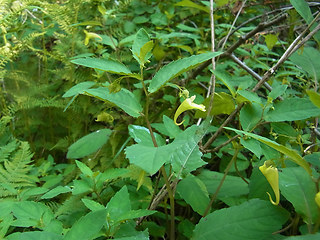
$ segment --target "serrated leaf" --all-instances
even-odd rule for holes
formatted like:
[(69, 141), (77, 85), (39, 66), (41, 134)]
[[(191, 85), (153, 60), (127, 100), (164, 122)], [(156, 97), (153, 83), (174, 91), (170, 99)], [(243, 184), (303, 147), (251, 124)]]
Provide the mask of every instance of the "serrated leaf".
[(131, 205), (129, 197), (129, 194), (126, 186), (124, 186), (111, 198), (106, 207), (107, 212), (109, 216), (112, 221), (118, 221), (120, 216), (130, 211), (131, 211)]
[(257, 199), (252, 199), (238, 206), (217, 210), (200, 220), (199, 224), (196, 225), (192, 239), (195, 240), (211, 240), (213, 235), (215, 240), (237, 240), (242, 239), (251, 240), (255, 240), (259, 239), (264, 240), (270, 239), (272, 233), (282, 228), (282, 225), (286, 222), (289, 217), (289, 213), (284, 209), (274, 206), (269, 202)]
[(79, 161), (76, 160), (76, 162), (75, 160), (76, 164), (80, 170), (83, 174), (88, 176), (91, 177), (93, 176), (93, 173), (91, 169), (83, 163)]
[(270, 110), (265, 114), (264, 118), (266, 121), (275, 122), (290, 121), (303, 120), (312, 117), (320, 116), (320, 109), (315, 106), (309, 99), (301, 98), (289, 98), (274, 104), (274, 110)]
[(318, 208), (314, 199), (317, 192), (316, 187), (312, 179), (302, 168), (298, 167), (289, 167), (287, 168), (283, 168), (279, 175), (279, 185), (281, 193), (287, 200), (291, 202), (295, 209), (297, 213), (301, 214), (306, 222), (311, 223), (315, 223), (318, 218)]
[(165, 84), (169, 81), (183, 73), (198, 66), (200, 64), (208, 60), (221, 54), (221, 52), (207, 52), (209, 53), (205, 53), (181, 59), (170, 63), (159, 70), (152, 79), (149, 87), (148, 90), (151, 93), (155, 92), (158, 90)]
[(155, 147), (149, 146), (145, 146), (141, 144), (136, 144), (126, 148), (125, 152), (128, 159), (129, 159), (130, 163), (138, 166), (147, 172), (152, 175), (156, 173), (160, 168), (168, 159), (168, 152), (172, 151), (170, 147), (166, 146)]
[[(135, 38), (132, 46), (132, 50), (133, 56), (138, 62), (142, 67), (147, 59), (145, 59), (146, 55), (149, 51), (147, 52), (148, 46), (148, 44), (146, 43), (150, 42), (150, 38), (147, 32), (142, 27), (137, 33), (135, 36)], [(144, 55), (142, 58), (141, 54), (141, 52), (143, 56)], [(144, 49), (144, 50), (141, 49), (145, 48)]]
[(95, 152), (103, 146), (107, 141), (112, 132), (111, 130), (107, 129), (101, 129), (97, 131), (89, 134), (81, 138), (71, 145), (68, 149), (67, 158), (72, 159), (81, 158), (89, 155)]
[(128, 114), (133, 117), (138, 117), (142, 114), (139, 113), (143, 111), (143, 110), (142, 106), (141, 106), (136, 97), (133, 93), (126, 89), (122, 88), (119, 92), (110, 94), (108, 87), (102, 87), (94, 89), (90, 89), (85, 92), (87, 95), (95, 97), (101, 100), (112, 102), (123, 110)]
[(268, 48), (270, 50), (274, 47), (278, 40), (278, 36), (274, 34), (266, 34), (268, 35), (264, 35), (265, 41)]
[(99, 203), (90, 199), (81, 199), (81, 200), (87, 208), (91, 210), (92, 211), (96, 211), (105, 209), (105, 207)]
[(237, 132), (236, 133), (241, 135), (243, 134), (247, 136), (251, 137), (261, 142), (278, 151), (282, 153), (294, 162), (304, 168), (308, 173), (308, 174), (312, 175), (312, 171), (307, 161), (296, 152), (295, 150), (291, 149), (288, 148), (278, 143), (264, 137), (256, 135), (257, 134), (250, 133), (235, 129), (227, 127), (224, 128), (230, 130)]
[(126, 66), (121, 63), (116, 61), (103, 59), (93, 58), (81, 58), (77, 59), (71, 60), (72, 63), (80, 65), (87, 67), (96, 69), (112, 73), (123, 75), (129, 75), (132, 73), (131, 72)]
[(84, 216), (79, 219), (72, 227), (67, 233), (64, 238), (64, 240), (91, 240), (101, 229), (106, 222), (106, 218), (107, 212), (105, 209), (97, 211), (91, 212)]

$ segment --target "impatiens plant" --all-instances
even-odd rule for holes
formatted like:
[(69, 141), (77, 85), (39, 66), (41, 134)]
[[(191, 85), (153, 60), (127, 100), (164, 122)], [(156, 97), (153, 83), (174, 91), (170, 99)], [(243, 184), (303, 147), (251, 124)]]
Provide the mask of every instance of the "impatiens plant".
[(0, 3), (0, 26), (1, 32), (0, 63), (1, 92), (0, 153), (0, 239), (92, 240), (113, 239), (125, 240), (138, 239), (249, 240), (318, 239), (320, 222), (319, 128), (320, 104), (319, 83), (320, 3), (301, 0), (279, 1), (211, 1), (175, 0), (171, 1), (137, 0), (115, 1), (78, 0), (52, 1), (23, 0), (17, 1), (6, 0)]

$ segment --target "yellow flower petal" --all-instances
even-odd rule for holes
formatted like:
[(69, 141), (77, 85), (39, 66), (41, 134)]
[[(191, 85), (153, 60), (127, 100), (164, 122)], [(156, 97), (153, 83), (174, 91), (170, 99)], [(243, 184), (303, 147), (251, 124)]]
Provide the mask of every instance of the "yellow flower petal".
[(177, 123), (176, 121), (179, 115), (185, 111), (192, 109), (198, 109), (202, 111), (206, 111), (205, 106), (201, 104), (200, 105), (192, 102), (195, 100), (196, 96), (192, 96), (192, 97), (185, 99), (178, 108), (174, 116), (174, 121), (176, 125), (181, 125), (184, 121)]
[(276, 201), (274, 202), (272, 199), (271, 195), (267, 192), (268, 195), (271, 203), (274, 205), (278, 205), (280, 200), (279, 182), (279, 178), (278, 169), (272, 166), (273, 165), (266, 164), (266, 162), (264, 162), (264, 165), (259, 167), (259, 169), (266, 178), (273, 190), (276, 197)]
[(318, 192), (315, 196), (315, 201), (319, 208), (320, 208), (320, 192)]
[(91, 32), (87, 32), (89, 31), (84, 30), (85, 35), (86, 35), (84, 43), (86, 45), (90, 44), (89, 43), (90, 39), (95, 38), (100, 38), (98, 39), (102, 40), (101, 36), (98, 35), (98, 34)]

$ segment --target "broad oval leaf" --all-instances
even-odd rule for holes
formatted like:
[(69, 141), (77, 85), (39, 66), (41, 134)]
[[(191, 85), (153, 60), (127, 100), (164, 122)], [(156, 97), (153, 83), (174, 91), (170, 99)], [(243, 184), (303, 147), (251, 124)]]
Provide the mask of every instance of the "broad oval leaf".
[(100, 230), (106, 222), (106, 219), (107, 213), (106, 209), (105, 209), (97, 211), (91, 212), (86, 215), (82, 217), (76, 222), (65, 236), (64, 240), (91, 240)]
[(301, 168), (297, 167), (289, 167), (287, 168), (283, 168), (279, 175), (279, 185), (281, 193), (287, 200), (291, 202), (295, 209), (297, 213), (301, 214), (306, 222), (311, 223), (315, 223), (318, 218), (318, 208), (314, 199), (317, 192), (316, 190), (316, 186), (313, 181), (311, 177)]
[(241, 239), (252, 240), (266, 240), (271, 238), (272, 233), (282, 228), (282, 225), (287, 221), (289, 214), (285, 209), (274, 206), (267, 201), (256, 199), (252, 199), (240, 205), (215, 211), (206, 217), (201, 219), (198, 225), (196, 225), (192, 239), (195, 240), (211, 240), (214, 235), (214, 240), (237, 240)]
[(89, 155), (95, 152), (103, 146), (107, 141), (112, 132), (111, 130), (107, 129), (101, 129), (97, 131), (89, 134), (81, 138), (70, 146), (68, 150), (67, 157), (68, 159), (72, 159), (81, 158)]
[(301, 120), (306, 119), (311, 117), (315, 117), (320, 115), (320, 109), (315, 106), (309, 99), (301, 98), (293, 98), (289, 99), (283, 99), (285, 100), (279, 102), (274, 105), (274, 110), (270, 110), (263, 118), (267, 121), (273, 122), (292, 121)]
[(106, 87), (99, 87), (101, 88), (91, 89), (85, 91), (85, 94), (95, 97), (101, 100), (106, 100), (113, 103), (119, 107), (127, 113), (133, 117), (139, 117), (141, 112), (144, 110), (133, 93), (126, 89), (122, 88), (119, 92), (115, 93), (110, 93), (109, 89)]
[(174, 61), (165, 66), (158, 71), (152, 79), (148, 91), (151, 93), (155, 92), (161, 88), (164, 84), (181, 74), (187, 71), (196, 67), (203, 62), (207, 61), (208, 60), (221, 54), (223, 52), (210, 52), (197, 55), (196, 55)]
[(129, 75), (132, 73), (131, 72), (126, 66), (121, 63), (116, 61), (103, 59), (93, 58), (80, 58), (72, 60), (71, 61), (72, 63), (100, 70), (112, 73), (123, 75)]

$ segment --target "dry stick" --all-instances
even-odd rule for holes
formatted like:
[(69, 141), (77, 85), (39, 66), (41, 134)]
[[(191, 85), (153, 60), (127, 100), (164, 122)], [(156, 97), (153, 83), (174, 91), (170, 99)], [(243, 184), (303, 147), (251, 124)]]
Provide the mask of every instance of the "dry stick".
[[(211, 35), (211, 51), (214, 52), (215, 52), (215, 36), (214, 29), (215, 31), (214, 23), (214, 19), (213, 4), (213, 0), (210, 0), (210, 17)], [(207, 95), (208, 98), (210, 95), (211, 94), (210, 102), (207, 114), (208, 117), (210, 113), (212, 108), (214, 98), (215, 88), (216, 78), (214, 74), (212, 74), (211, 78)], [(212, 70), (214, 71), (216, 67), (215, 61), (215, 57), (213, 57), (211, 61), (212, 63)]]
[(224, 41), (221, 48), (220, 49), (221, 52), (223, 50), (225, 45), (227, 41), (231, 35), (232, 34), (232, 30), (236, 22), (239, 17), (241, 12), (245, 5), (247, 0), (244, 0), (239, 10), (238, 11), (236, 16), (227, 35), (224, 39)]
[[(310, 27), (313, 23), (319, 17), (319, 13), (316, 18), (314, 20), (308, 27), (308, 28), (299, 35), (288, 48), (276, 64), (267, 71), (261, 79), (252, 90), (252, 92), (254, 92), (258, 90), (272, 75), (275, 71), (284, 61), (288, 59), (293, 52), (293, 50), (297, 50), (296, 46), (300, 45), (299, 42), (302, 37)], [(203, 147), (203, 149), (207, 149), (213, 142), (222, 132), (224, 127), (231, 122), (231, 121), (234, 117), (241, 109), (244, 105), (242, 102), (229, 116), (225, 121)], [(306, 36), (307, 37), (300, 42), (304, 43), (314, 35), (320, 28), (320, 23), (315, 29)]]
[[(219, 56), (220, 58), (223, 57), (228, 56), (237, 48), (241, 45), (247, 40), (252, 37), (257, 33), (261, 31), (270, 26), (274, 25), (283, 20), (287, 17), (287, 14), (284, 14), (273, 20), (267, 23), (262, 22), (254, 29), (247, 34), (239, 38), (239, 40), (227, 49), (226, 52), (225, 52)], [(210, 59), (199, 66), (186, 80), (194, 79), (198, 75), (208, 66), (210, 65), (211, 61)]]

